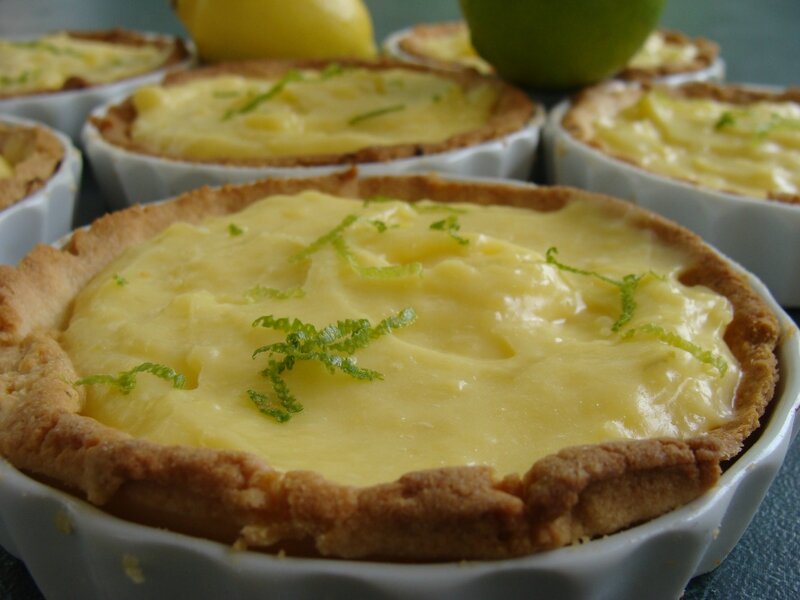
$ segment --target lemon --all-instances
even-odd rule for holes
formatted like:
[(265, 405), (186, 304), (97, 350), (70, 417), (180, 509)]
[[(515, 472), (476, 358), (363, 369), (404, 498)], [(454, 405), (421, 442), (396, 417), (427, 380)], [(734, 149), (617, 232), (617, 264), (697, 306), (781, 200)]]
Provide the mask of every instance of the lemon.
[(351, 57), (368, 58), (377, 55), (371, 18), (362, 0), (225, 0), (173, 0), (173, 7), (190, 34), (202, 59), (210, 62), (256, 58), (314, 58)]
[(611, 75), (625, 65), (643, 44), (658, 22), (666, 0), (508, 0), (500, 3), (495, 0), (459, 0), (463, 15), (469, 26), (473, 44), (477, 52), (505, 78), (531, 88), (543, 90), (563, 90), (596, 82)]

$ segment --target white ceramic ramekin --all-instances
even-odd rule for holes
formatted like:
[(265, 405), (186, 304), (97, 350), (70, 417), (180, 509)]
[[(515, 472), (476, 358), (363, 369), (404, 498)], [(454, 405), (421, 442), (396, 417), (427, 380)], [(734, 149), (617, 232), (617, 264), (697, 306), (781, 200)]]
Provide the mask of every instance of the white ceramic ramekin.
[[(7, 98), (0, 98), (0, 114), (16, 116), (37, 120), (65, 133), (79, 143), (80, 132), (88, 115), (92, 109), (118, 95), (128, 93), (140, 86), (160, 81), (169, 70), (189, 67), (194, 61), (193, 47), (187, 43), (190, 54), (189, 58), (176, 64), (141, 75), (110, 83), (72, 90)], [(171, 37), (154, 33), (138, 32), (145, 36), (156, 39), (172, 39)], [(30, 35), (14, 39), (29, 39), (36, 36)]]
[(48, 600), (108, 597), (116, 600), (192, 598), (196, 600), (287, 598), (299, 599), (371, 599), (420, 600), (450, 598), (462, 600), (502, 599), (617, 600), (673, 600), (679, 597), (690, 578), (715, 569), (736, 544), (752, 518), (778, 470), (800, 425), (800, 332), (759, 280), (748, 275), (753, 287), (779, 316), (782, 332), (778, 353), (781, 378), (775, 399), (754, 442), (723, 475), (713, 490), (683, 507), (628, 530), (581, 544), (518, 559), (434, 564), (405, 564), (283, 557), (233, 549), (221, 544), (139, 525), (116, 518), (76, 498), (31, 479), (0, 459), (0, 545), (23, 561)]
[[(80, 153), (66, 136), (52, 129), (45, 127), (61, 142), (64, 152), (64, 156), (57, 169), (44, 186), (30, 195), (4, 209), (0, 209), (0, 263), (14, 264), (24, 256), (38, 243), (51, 243), (65, 235), (72, 229), (74, 211), (81, 179), (82, 157)], [(28, 126), (43, 125), (31, 120), (0, 115), (0, 121), (12, 124)]]
[(754, 198), (722, 192), (652, 173), (625, 161), (614, 158), (574, 138), (560, 124), (570, 104), (565, 100), (550, 112), (543, 134), (544, 153), (548, 182), (574, 186), (628, 200), (659, 213), (689, 228), (764, 281), (780, 304), (800, 307), (800, 205)]
[[(341, 170), (348, 167), (342, 164), (302, 167), (252, 167), (174, 160), (134, 152), (112, 144), (105, 140), (93, 124), (87, 120), (83, 133), (84, 148), (100, 188), (112, 207), (117, 208), (164, 199), (203, 185), (219, 185), (227, 183), (242, 183), (266, 177), (302, 177), (319, 175)], [(411, 172), (436, 172), (455, 175), (504, 178), (527, 180), (530, 176), (544, 120), (544, 110), (537, 106), (536, 114), (526, 127), (496, 139), (467, 147), (439, 153), (379, 162), (357, 164), (360, 173), (365, 175), (384, 174), (401, 174)], [(120, 98), (97, 108), (92, 114), (101, 116)]]

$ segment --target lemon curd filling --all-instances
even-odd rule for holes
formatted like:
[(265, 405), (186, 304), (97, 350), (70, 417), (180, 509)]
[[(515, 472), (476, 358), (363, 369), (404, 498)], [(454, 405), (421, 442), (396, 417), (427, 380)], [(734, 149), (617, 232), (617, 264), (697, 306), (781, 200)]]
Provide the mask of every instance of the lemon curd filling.
[(55, 33), (32, 40), (20, 41), (0, 40), (0, 93), (20, 93), (61, 89), (68, 79), (77, 77), (94, 84), (107, 83), (145, 73), (155, 69), (166, 61), (170, 50), (147, 45), (137, 46), (74, 38), (64, 33)]
[(497, 93), (488, 83), (465, 88), (450, 80), (430, 74), (398, 69), (374, 70), (333, 66), (323, 71), (291, 71), (275, 81), (230, 75), (199, 79), (179, 85), (144, 87), (135, 93), (133, 100), (137, 113), (131, 132), (132, 139), (160, 152), (190, 158), (253, 158), (344, 153), (368, 147), (408, 143), (441, 142), (455, 135), (472, 130), (485, 124), (497, 99)]
[(14, 172), (13, 166), (11, 164), (4, 156), (0, 155), (0, 179), (4, 179), (12, 177)]
[(694, 44), (671, 42), (660, 31), (655, 31), (650, 34), (642, 47), (628, 62), (628, 67), (647, 69), (663, 66), (682, 66), (691, 64), (698, 54), (698, 49)]
[(707, 99), (672, 97), (656, 90), (645, 93), (639, 101), (613, 115), (600, 117), (595, 123), (594, 137), (615, 154), (654, 172), (690, 181), (715, 189), (734, 192), (756, 197), (766, 197), (769, 193), (800, 194), (800, 104), (792, 102), (757, 102), (744, 106)]
[[(680, 252), (657, 242), (652, 234), (608, 216), (590, 202), (576, 201), (558, 211), (543, 213), (512, 208), (389, 201), (361, 202), (308, 191), (296, 196), (271, 196), (232, 216), (211, 218), (200, 225), (175, 224), (147, 243), (128, 249), (79, 294), (62, 342), (81, 377), (122, 373), (146, 362), (173, 369), (185, 378), (184, 387), (142, 371), (127, 395), (118, 386), (97, 381), (86, 385), (82, 414), (139, 437), (163, 443), (250, 451), (278, 469), (310, 469), (340, 483), (362, 485), (390, 481), (409, 471), (451, 465), (487, 464), (502, 474), (525, 472), (536, 459), (568, 446), (612, 440), (694, 435), (719, 425), (729, 418), (740, 369), (721, 338), (732, 314), (727, 300), (701, 287), (687, 288), (676, 280), (685, 259)], [(276, 393), (263, 372), (279, 355), (254, 350), (291, 339), (283, 329), (260, 326), (269, 318), (314, 325), (318, 331), (348, 319), (367, 319), (372, 327), (409, 309), (416, 317), (368, 342), (351, 355), (354, 366), (381, 374), (362, 380), (315, 360), (300, 360), (281, 377), (302, 408), (282, 423), (260, 411), (247, 392), (252, 389), (274, 402)], [(641, 277), (634, 292), (636, 306), (621, 326), (621, 292), (614, 283), (632, 274)], [(683, 340), (683, 349), (654, 333), (659, 329)]]

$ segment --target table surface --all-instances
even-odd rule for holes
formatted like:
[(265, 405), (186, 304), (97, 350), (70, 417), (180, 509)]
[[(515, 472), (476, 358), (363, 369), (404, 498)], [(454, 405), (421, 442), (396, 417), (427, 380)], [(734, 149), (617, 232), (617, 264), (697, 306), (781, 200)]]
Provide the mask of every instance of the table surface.
[[(800, 36), (796, 34), (800, 21), (800, 0), (669, 0), (662, 18), (662, 26), (678, 29), (692, 35), (702, 35), (720, 43), (727, 66), (728, 80), (776, 85), (800, 85)], [(700, 600), (750, 598), (785, 600), (800, 598), (800, 570), (797, 565), (800, 554), (800, 442), (795, 441), (789, 450), (788, 456), (751, 524), (734, 550), (718, 569), (690, 581), (683, 598), (687, 600)], [(0, 34), (44, 31), (56, 28), (92, 28), (116, 26), (186, 34), (169, 9), (168, 0), (139, 0), (135, 3), (116, 0), (0, 0)], [(366, 0), (374, 21), (376, 38), (381, 41), (391, 32), (416, 23), (456, 19), (460, 17), (457, 0)], [(22, 563), (0, 548), (0, 600), (40, 600), (42, 596)], [(76, 224), (84, 224), (106, 210), (106, 204), (87, 170), (76, 215)], [(800, 325), (800, 309), (788, 312)]]

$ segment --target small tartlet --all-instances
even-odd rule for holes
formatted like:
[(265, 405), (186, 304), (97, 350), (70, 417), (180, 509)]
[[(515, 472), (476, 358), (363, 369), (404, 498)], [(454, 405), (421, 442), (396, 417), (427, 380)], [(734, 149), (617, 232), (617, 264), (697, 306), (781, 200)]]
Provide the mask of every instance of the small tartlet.
[(39, 126), (26, 127), (0, 121), (0, 155), (11, 168), (12, 172), (9, 176), (0, 179), (0, 210), (5, 209), (43, 187), (57, 169), (65, 154), (63, 146), (59, 139), (49, 131)]
[(0, 116), (0, 153), (12, 169), (10, 177), (0, 178), (0, 263), (16, 263), (37, 243), (51, 243), (70, 232), (80, 181), (82, 159), (80, 153), (64, 135), (34, 121), (6, 116)]
[(250, 61), (224, 64), (169, 74), (161, 85), (167, 88), (228, 75), (276, 82), (292, 70), (323, 74), (326, 68), (361, 69), (372, 71), (396, 70), (402, 72), (432, 75), (464, 90), (486, 85), (497, 91), (497, 99), (486, 122), (480, 126), (435, 142), (405, 143), (385, 143), (337, 153), (306, 153), (287, 156), (192, 158), (155, 149), (132, 139), (131, 128), (138, 115), (130, 97), (115, 100), (96, 109), (84, 128), (83, 141), (100, 183), (109, 197), (129, 203), (155, 200), (180, 193), (201, 185), (248, 181), (267, 176), (314, 176), (357, 164), (362, 173), (401, 173), (411, 171), (431, 171), (524, 179), (529, 176), (545, 112), (521, 91), (499, 80), (475, 73), (453, 73), (391, 60), (365, 61), (348, 59), (333, 61), (307, 60)]
[[(720, 55), (719, 44), (702, 37), (691, 37), (677, 30), (659, 29), (652, 33), (646, 44), (627, 66), (613, 76), (617, 79), (639, 81), (658, 81), (675, 84), (691, 81), (719, 81), (725, 78), (725, 64)], [(452, 21), (437, 23), (424, 23), (395, 32), (387, 37), (383, 45), (384, 51), (387, 55), (418, 64), (425, 64), (448, 69), (475, 69), (483, 73), (494, 73), (493, 67), (477, 55), (470, 45), (466, 22), (461, 21)], [(677, 59), (657, 61), (659, 48), (670, 47), (676, 50), (685, 50), (684, 56)], [(436, 48), (443, 45), (443, 49)]]
[[(711, 187), (698, 181), (688, 170), (685, 175), (665, 175), (629, 156), (623, 156), (594, 137), (594, 122), (632, 107), (651, 91), (667, 99), (719, 102), (746, 116), (748, 107), (766, 101), (798, 106), (800, 95), (795, 88), (773, 89), (753, 86), (691, 82), (676, 86), (641, 83), (610, 82), (585, 90), (554, 108), (549, 115), (544, 137), (548, 179), (553, 183), (577, 186), (632, 201), (676, 221), (698, 233), (707, 241), (763, 279), (781, 304), (791, 306), (800, 305), (800, 284), (792, 275), (800, 266), (800, 242), (795, 234), (800, 224), (800, 197), (795, 193), (764, 188), (760, 196), (723, 185)], [(720, 113), (709, 113), (696, 125), (699, 136), (703, 129), (713, 132), (722, 131), (737, 119), (730, 109)], [(753, 143), (761, 143), (760, 132), (753, 133)], [(697, 158), (707, 158), (706, 153), (697, 152)]]
[[(655, 517), (703, 495), (718, 482), (723, 462), (736, 458), (772, 400), (778, 373), (775, 350), (780, 334), (779, 321), (742, 274), (693, 234), (655, 215), (615, 200), (567, 188), (546, 189), (495, 183), (462, 183), (425, 176), (358, 178), (351, 172), (313, 179), (271, 179), (244, 186), (197, 190), (173, 201), (129, 209), (107, 216), (73, 235), (62, 250), (40, 246), (18, 268), (0, 267), (0, 364), (6, 385), (0, 400), (0, 452), (17, 468), (63, 487), (126, 518), (250, 548), (281, 549), (302, 554), (368, 559), (427, 561), (506, 558), (534, 553), (608, 534)], [(704, 285), (728, 298), (735, 312), (724, 338), (742, 368), (732, 420), (706, 434), (686, 439), (651, 439), (569, 448), (539, 461), (526, 473), (500, 479), (487, 467), (450, 467), (410, 473), (393, 482), (361, 488), (340, 485), (307, 471), (278, 472), (246, 453), (161, 445), (131, 437), (78, 414), (81, 402), (78, 390), (69, 383), (78, 378), (55, 333), (63, 327), (72, 300), (88, 281), (124, 249), (146, 240), (176, 221), (198, 222), (205, 216), (231, 214), (272, 193), (291, 193), (310, 188), (354, 198), (393, 197), (413, 201), (424, 197), (438, 202), (471, 201), (553, 212), (576, 200), (602, 203), (612, 219), (628, 219), (664, 243), (681, 247), (692, 258), (680, 281), (687, 285)]]
[[(135, 47), (148, 45), (165, 50), (165, 60), (150, 71), (109, 82), (93, 83), (84, 77), (67, 77), (58, 89), (50, 88), (20, 92), (0, 92), (0, 111), (6, 114), (38, 120), (70, 136), (73, 140), (77, 140), (88, 113), (96, 106), (140, 85), (160, 80), (168, 70), (189, 67), (195, 58), (193, 48), (179, 37), (117, 28), (108, 30), (76, 31), (63, 32), (70, 38)], [(12, 38), (13, 42), (35, 42), (39, 37), (29, 35)]]

